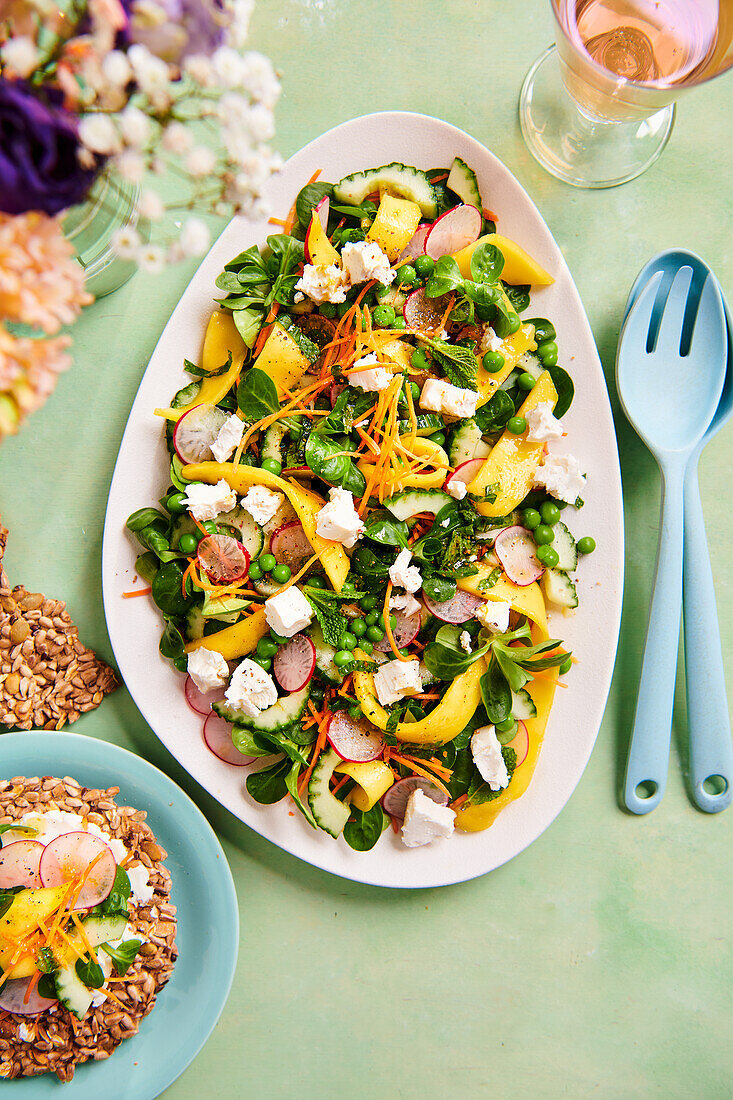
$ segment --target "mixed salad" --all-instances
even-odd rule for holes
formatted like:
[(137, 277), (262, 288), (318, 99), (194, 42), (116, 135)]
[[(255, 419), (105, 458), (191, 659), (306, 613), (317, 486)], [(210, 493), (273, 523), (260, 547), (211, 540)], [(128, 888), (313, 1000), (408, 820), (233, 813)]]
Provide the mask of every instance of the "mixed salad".
[(558, 676), (571, 670), (572, 656), (547, 630), (547, 605), (568, 610), (579, 604), (573, 571), (595, 544), (588, 535), (576, 541), (562, 513), (582, 507), (585, 476), (565, 446), (562, 418), (573, 400), (573, 381), (559, 364), (555, 328), (544, 318), (525, 319), (531, 288), (554, 281), (518, 244), (496, 232), (496, 215), (486, 208), (473, 169), (457, 157), (449, 168), (427, 171), (397, 163), (354, 173), (333, 184), (315, 177), (302, 188), (281, 231), (232, 258), (216, 280), (222, 295), (208, 325), (201, 364), (184, 363), (193, 380), (163, 409), (172, 483), (157, 508), (141, 508), (127, 522), (145, 549), (136, 564), (165, 620), (160, 650), (184, 674), (187, 700), (204, 718), (204, 738), (213, 752), (232, 765), (259, 764), (247, 775), (246, 792), (260, 804), (284, 801), (309, 823), (360, 850), (370, 850), (390, 823), (408, 847), (490, 825), (500, 810), (526, 790), (537, 759)]

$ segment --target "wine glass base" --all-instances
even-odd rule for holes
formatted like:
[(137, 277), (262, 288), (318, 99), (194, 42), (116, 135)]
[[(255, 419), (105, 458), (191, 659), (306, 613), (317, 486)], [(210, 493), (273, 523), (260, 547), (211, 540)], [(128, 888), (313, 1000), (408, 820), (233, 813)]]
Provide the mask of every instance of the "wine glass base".
[(656, 161), (666, 145), (674, 126), (675, 108), (674, 103), (645, 118), (628, 121), (597, 121), (582, 112), (566, 89), (561, 76), (556, 46), (552, 46), (539, 57), (527, 74), (521, 92), (519, 106), (520, 125), (525, 142), (533, 156), (548, 172), (567, 183), (580, 188), (606, 188), (624, 183), (640, 175)]

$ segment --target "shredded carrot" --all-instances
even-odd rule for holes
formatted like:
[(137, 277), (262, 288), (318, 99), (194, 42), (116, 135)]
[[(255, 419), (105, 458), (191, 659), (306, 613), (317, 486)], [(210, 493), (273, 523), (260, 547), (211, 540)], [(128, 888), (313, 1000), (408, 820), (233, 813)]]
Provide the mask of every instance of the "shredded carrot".
[(396, 645), (390, 623), (390, 599), (393, 588), (393, 584), (391, 580), (387, 581), (386, 591), (383, 608), (383, 616), (386, 635), (391, 648), (395, 656), (399, 660), (403, 662), (410, 662), (413, 658), (407, 655), (401, 653)]
[(490, 220), (496, 223), (499, 219), (499, 217), (496, 213), (489, 209), (483, 208), (482, 213), (485, 219)]
[(272, 323), (279, 312), (280, 306), (275, 300), (272, 304), (258, 335), (253, 351), (253, 358), (256, 358), (260, 353), (270, 333), (272, 327)]
[(431, 177), (431, 182), (436, 183), (446, 181), (449, 175), (449, 172), (444, 172), (446, 173), (440, 175)]
[(41, 971), (36, 970), (29, 983), (22, 1002), (27, 1005), (29, 1003), (31, 995), (35, 989), (41, 976)]
[[(319, 729), (319, 733), (314, 745), (314, 749), (307, 769), (301, 778), (298, 784), (298, 791), (302, 793), (308, 785), (314, 768), (320, 754), (326, 743), (326, 733), (327, 725), (324, 720)], [(330, 712), (328, 716), (330, 720)]]
[(275, 217), (270, 217), (268, 220), (268, 224), (277, 225), (284, 228), (286, 224), (286, 221)]
[(83, 943), (89, 954), (91, 959), (96, 963), (97, 959), (96, 953), (89, 939), (82, 923), (76, 913), (72, 913), (72, 920), (81, 938)]
[(151, 585), (141, 589), (124, 592), (122, 594), (123, 598), (132, 598), (147, 595), (149, 595), (152, 591)]
[(128, 1011), (128, 1006), (121, 1001), (107, 988), (102, 988), (101, 991), (106, 997), (113, 1001), (124, 1011)]
[(420, 764), (410, 757), (395, 753), (393, 748), (391, 755), (392, 759), (399, 763), (402, 763), (413, 771), (429, 779), (441, 788), (450, 797), (450, 793), (439, 777), (434, 774), (432, 767), (428, 762), (424, 761)]
[(450, 808), (455, 810), (459, 808), (468, 798), (468, 794), (464, 793), (456, 798), (454, 801), (449, 804)]
[(352, 777), (348, 775), (344, 775), (336, 784), (331, 790), (331, 793), (335, 795)]

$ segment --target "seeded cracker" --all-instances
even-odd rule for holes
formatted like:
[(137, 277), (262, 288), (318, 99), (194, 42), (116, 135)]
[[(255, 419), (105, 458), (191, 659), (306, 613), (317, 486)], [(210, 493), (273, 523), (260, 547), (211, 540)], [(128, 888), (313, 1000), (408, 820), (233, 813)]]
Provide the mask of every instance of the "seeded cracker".
[(40, 593), (30, 593), (21, 585), (12, 589), (1, 565), (8, 533), (0, 523), (0, 727), (60, 729), (68, 722), (74, 722), (82, 713), (96, 708), (107, 694), (119, 685), (114, 671), (80, 642), (77, 629), (68, 615), (64, 601), (48, 599)]

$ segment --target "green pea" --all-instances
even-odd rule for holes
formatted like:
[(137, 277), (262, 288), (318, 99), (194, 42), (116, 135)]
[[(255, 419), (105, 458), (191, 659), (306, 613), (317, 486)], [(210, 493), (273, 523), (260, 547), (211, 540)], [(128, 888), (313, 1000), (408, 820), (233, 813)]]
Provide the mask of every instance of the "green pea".
[(278, 476), (282, 473), (282, 464), (277, 460), (269, 458), (264, 458), (261, 463), (261, 468), (266, 471)]
[(553, 525), (559, 522), (560, 518), (560, 510), (554, 502), (550, 501), (544, 501), (540, 507), (540, 512), (543, 523)]
[(308, 579), (306, 583), (311, 587), (321, 590), (326, 589), (326, 583), (325, 578), (320, 575), (316, 575)]
[(267, 657), (263, 657), (256, 653), (250, 658), (266, 671), (270, 670), (272, 666), (272, 662), (271, 658)]
[(560, 675), (565, 675), (571, 670), (572, 666), (572, 657), (568, 656), (559, 666), (558, 670)]
[(440, 446), (444, 446), (446, 439), (445, 433), (441, 432), (436, 432), (430, 435), (431, 441)]
[(289, 637), (277, 634), (274, 630), (270, 629), (270, 637), (278, 646), (283, 645), (290, 641)]
[(414, 267), (417, 274), (421, 279), (427, 279), (432, 275), (435, 265), (435, 261), (430, 256), (424, 255), (420, 255), (414, 259)]
[(384, 636), (384, 629), (376, 625), (372, 625), (367, 627), (366, 636), (367, 640), (376, 643), (382, 640)]
[(357, 647), (358, 642), (357, 638), (349, 631), (344, 631), (339, 640), (339, 648), (350, 651)]
[(537, 356), (544, 364), (548, 364), (551, 359), (554, 361), (549, 365), (553, 365), (557, 362), (558, 346), (555, 341), (547, 341), (539, 344), (536, 351)]
[(184, 533), (180, 537), (178, 546), (181, 552), (187, 555), (193, 554), (196, 550), (198, 543), (198, 541), (194, 535), (189, 533)]
[(256, 648), (256, 653), (259, 657), (266, 658), (272, 658), (277, 653), (279, 646), (272, 638), (265, 636), (258, 641)]
[(577, 549), (580, 554), (586, 555), (592, 553), (596, 547), (596, 541), (590, 536), (585, 536), (577, 541)]
[(539, 546), (536, 555), (539, 561), (550, 568), (556, 567), (559, 561), (559, 557), (558, 552), (551, 546), (546, 544)]
[(380, 305), (375, 308), (373, 315), (373, 319), (376, 324), (381, 327), (388, 328), (394, 323), (396, 315), (394, 308), (390, 305)]
[(357, 720), (363, 717), (363, 713), (361, 707), (358, 705), (353, 705), (348, 708), (347, 712), (349, 716), (353, 719)]
[(374, 294), (377, 300), (382, 301), (391, 294), (391, 288), (383, 284), (378, 284), (374, 289)]
[(415, 269), (411, 264), (406, 264), (397, 269), (397, 273), (395, 281), (397, 285), (403, 285), (412, 286), (417, 280), (417, 274)]
[(506, 733), (511, 731), (516, 728), (516, 720), (510, 716), (502, 722), (496, 723), (495, 727), (498, 732)]
[(272, 579), (278, 583), (283, 584), (290, 580), (292, 573), (291, 567), (284, 563), (278, 563), (271, 571)]
[(525, 391), (531, 391), (536, 383), (536, 380), (533, 375), (528, 372), (523, 372), (517, 381), (519, 388)]
[(342, 303), (339, 303), (336, 307), (337, 313), (339, 318), (341, 318), (353, 307), (353, 302), (346, 301)]
[(534, 539), (538, 546), (546, 545), (554, 541), (555, 534), (551, 525), (542, 524), (537, 526), (534, 532)]
[(541, 519), (540, 512), (532, 508), (526, 508), (523, 513), (523, 525), (529, 530), (533, 531), (540, 525)]
[(339, 668), (344, 667), (353, 662), (354, 658), (352, 653), (347, 650), (337, 650), (334, 655), (333, 660), (334, 664)]
[(413, 399), (413, 403), (419, 401), (420, 393), (421, 393), (420, 388), (415, 382), (410, 381), (408, 384)]
[(370, 655), (373, 653), (374, 645), (372, 642), (365, 638), (360, 641), (360, 647), (365, 654)]
[(205, 531), (209, 534), (217, 534), (218, 530), (216, 522), (211, 520), (207, 520), (209, 521), (204, 521), (202, 525)]
[(328, 319), (333, 319), (337, 314), (336, 304), (326, 302), (321, 304), (320, 309), (321, 314)]
[(249, 579), (253, 581), (261, 580), (263, 576), (263, 571), (259, 562), (256, 560), (250, 562), (248, 573)]
[(507, 319), (507, 326), (510, 334), (516, 333), (520, 327), (521, 321), (517, 313), (512, 313)]
[(526, 322), (533, 325), (535, 340), (538, 345), (556, 339), (556, 331), (553, 325), (549, 320), (542, 318), (532, 318)]
[[(395, 614), (390, 614), (389, 619), (390, 626), (393, 631), (396, 627), (397, 621)], [(384, 631), (385, 625), (384, 619), (384, 615), (380, 614), (377, 621), (377, 625)]]
[(418, 348), (411, 354), (411, 365), (418, 371), (429, 370), (430, 366), (430, 362), (423, 348)]
[(549, 545), (546, 544), (538, 546), (535, 552), (535, 555), (538, 561), (543, 564), (547, 564), (547, 555), (554, 549)]
[(392, 324), (391, 328), (398, 330), (403, 330), (407, 327), (403, 316), (398, 315)]
[(485, 370), (489, 373), (497, 373), (505, 366), (505, 357), (500, 351), (487, 351), (483, 356), (482, 363)]
[(260, 566), (264, 573), (269, 573), (274, 569), (277, 564), (277, 561), (274, 555), (270, 553), (265, 553), (260, 555), (259, 559), (258, 559)]
[(364, 619), (358, 618), (351, 621), (349, 627), (350, 632), (358, 639), (364, 637), (367, 629), (367, 625)]
[(527, 429), (527, 423), (525, 418), (520, 416), (514, 416), (509, 419), (506, 426), (508, 431), (512, 434), (517, 435), (521, 434)]
[(369, 612), (375, 608), (377, 604), (377, 597), (370, 595), (368, 595), (361, 598), (359, 602), (359, 607), (363, 610)]
[[(380, 616), (379, 612), (375, 610), (369, 610), (365, 617), (366, 626), (370, 627), (378, 623)], [(376, 599), (375, 602), (376, 605)]]
[(186, 494), (181, 492), (177, 492), (172, 494), (167, 498), (166, 503), (167, 510), (171, 513), (182, 513), (187, 511)]

